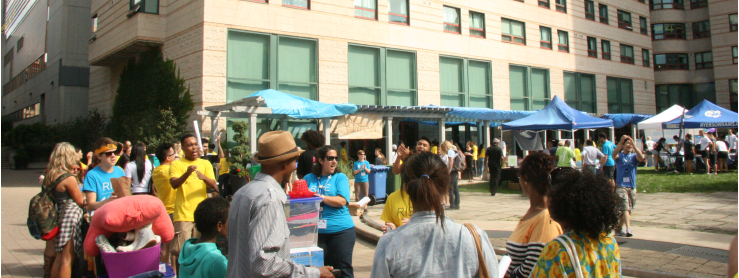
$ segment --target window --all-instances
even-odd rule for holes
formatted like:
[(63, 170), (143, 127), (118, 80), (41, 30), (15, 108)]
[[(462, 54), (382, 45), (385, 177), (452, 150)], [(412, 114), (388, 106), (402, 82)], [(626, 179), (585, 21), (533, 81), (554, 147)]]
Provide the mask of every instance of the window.
[(594, 2), (590, 0), (586, 0), (585, 3), (585, 11), (586, 19), (592, 20), (594, 21), (595, 20), (595, 16), (594, 7), (595, 7)]
[(14, 54), (13, 48), (12, 48), (4, 55), (3, 60), (3, 65), (6, 66), (12, 61)]
[(658, 54), (654, 56), (655, 70), (686, 70), (689, 68), (688, 61), (688, 54), (677, 54), (673, 53), (671, 54)]
[(618, 27), (623, 29), (632, 30), (632, 26), (631, 15), (630, 13), (624, 11), (618, 10)]
[(596, 113), (597, 111), (596, 93), (595, 84), (595, 75), (570, 72), (564, 72), (565, 102), (571, 107), (580, 111), (591, 113)]
[(525, 23), (504, 18), (500, 21), (502, 22), (502, 39), (504, 42), (508, 42), (525, 45), (526, 44), (525, 35)]
[(441, 101), (441, 106), (460, 107), (477, 107), (492, 108), (492, 78), (490, 62), (472, 60), (454, 57), (445, 57), (441, 56), (440, 61)]
[(569, 52), (569, 47), (568, 32), (560, 30), (558, 30), (558, 48), (560, 52)]
[(389, 7), (388, 18), (389, 22), (398, 24), (407, 25), (409, 24), (408, 0), (389, 0)]
[(561, 12), (566, 13), (566, 0), (556, 0), (555, 4), (556, 8), (557, 11)]
[(703, 7), (707, 7), (707, 0), (691, 0), (691, 9), (695, 9)]
[(607, 77), (608, 106), (608, 113), (633, 113), (633, 87), (632, 80), (630, 79)]
[[(732, 55), (733, 63), (736, 64), (737, 64), (737, 46), (733, 46), (732, 49)], [(12, 56), (11, 54), (11, 58), (12, 60)]]
[(685, 25), (681, 23), (666, 23), (662, 24), (652, 24), (652, 36), (653, 40), (674, 39), (686, 39)]
[(451, 7), (445, 6), (443, 8), (444, 32), (461, 34), (460, 21), (460, 13), (459, 9)]
[(695, 22), (691, 25), (693, 25), (693, 37), (694, 39), (711, 37), (710, 36), (710, 22), (708, 21), (705, 21), (701, 22)]
[(602, 59), (609, 60), (611, 60), (611, 54), (610, 45), (610, 41), (604, 40), (601, 41), (602, 51)]
[(549, 9), (550, 7), (550, 3), (549, 1), (551, 0), (538, 0), (538, 4), (541, 8), (542, 7)]
[(16, 49), (16, 53), (17, 53), (23, 48), (24, 44), (24, 36), (22, 36), (17, 42)]
[(415, 53), (406, 51), (394, 50), (383, 48), (350, 45), (348, 54), (349, 80), (349, 102), (356, 104), (369, 105), (395, 105), (412, 106), (417, 105), (417, 97), (416, 62)]
[(588, 57), (592, 57), (597, 58), (597, 39), (594, 37), (587, 37), (588, 47)]
[(648, 34), (648, 25), (647, 20), (645, 17), (641, 17), (640, 15), (640, 30), (641, 34), (649, 35)]
[(550, 98), (549, 75), (549, 71), (546, 69), (509, 65), (510, 103), (510, 110), (522, 110), (527, 111), (543, 109), (549, 102)]
[(154, 14), (158, 14), (159, 12), (159, 1), (157, 0), (130, 0), (129, 7), (129, 9), (133, 12), (140, 12)]
[(684, 9), (683, 2), (683, 0), (650, 0), (652, 10), (667, 9), (680, 9), (680, 10)]
[(634, 64), (634, 57), (633, 46), (626, 45), (621, 43), (620, 47), (621, 53), (621, 62), (624, 63), (630, 64)]
[(731, 108), (732, 111), (737, 112), (738, 108), (739, 96), (737, 85), (737, 79), (731, 79), (733, 80), (729, 80), (730, 100)]
[(695, 56), (695, 68), (698, 69), (704, 69), (713, 68), (712, 57), (712, 52), (704, 52), (702, 53), (696, 53)]
[(656, 100), (657, 112), (660, 113), (676, 104), (685, 107), (693, 107), (701, 102), (705, 99), (714, 102), (715, 98), (715, 92), (714, 83), (699, 83), (697, 84), (680, 84), (656, 85)]
[(649, 67), (651, 66), (650, 61), (651, 56), (649, 50), (647, 49), (642, 49), (643, 58), (642, 56), (643, 62), (643, 66), (645, 67)]
[(600, 22), (605, 24), (609, 24), (608, 13), (608, 7), (607, 5), (599, 4), (599, 18)]
[(729, 15), (730, 25), (730, 31), (737, 31), (737, 14), (731, 14)]
[[(306, 9), (310, 9), (310, 0), (283, 0), (283, 6), (295, 8)], [(270, 0), (249, 0), (252, 1), (267, 3)], [(357, 1), (355, 0), (355, 5), (357, 5)]]
[(227, 41), (227, 102), (231, 102), (245, 97), (263, 89), (274, 89), (308, 99), (318, 100), (317, 40), (307, 39), (269, 34), (254, 33), (239, 31), (229, 31)]
[(368, 19), (373, 20), (377, 20), (377, 0), (354, 0), (355, 12), (355, 18)]
[(551, 28), (541, 26), (540, 28), (541, 36), (540, 47), (544, 49), (552, 49), (552, 45)]
[(93, 15), (92, 22), (92, 31), (94, 34), (97, 30), (98, 26), (98, 20), (97, 13), (94, 17)]
[(470, 36), (484, 38), (486, 37), (485, 26), (485, 19), (484, 14), (470, 11)]

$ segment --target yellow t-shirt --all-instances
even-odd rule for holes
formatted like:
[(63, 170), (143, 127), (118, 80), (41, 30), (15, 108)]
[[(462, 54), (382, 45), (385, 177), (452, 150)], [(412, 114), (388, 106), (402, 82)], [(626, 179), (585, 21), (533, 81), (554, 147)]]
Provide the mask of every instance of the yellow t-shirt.
[[(194, 171), (183, 184), (176, 190), (176, 194), (174, 212), (174, 222), (183, 221), (194, 222), (194, 212), (198, 204), (202, 201), (207, 198), (207, 185), (198, 176)], [(185, 174), (189, 165), (196, 165), (198, 170), (208, 178), (215, 179), (212, 165), (209, 161), (202, 159), (197, 159), (194, 161), (187, 160), (184, 156), (182, 158), (173, 162), (170, 168), (170, 174), (171, 178), (178, 178)]]
[(228, 162), (228, 158), (224, 157), (225, 158), (221, 158), (219, 162), (220, 167), (219, 172), (219, 176), (230, 173), (229, 172), (229, 169), (231, 164), (232, 163)]
[(172, 188), (170, 181), (170, 165), (160, 165), (153, 170), (152, 173), (153, 185), (157, 192), (159, 198), (163, 203), (166, 209), (168, 214), (174, 213), (175, 199), (176, 195), (176, 190)]
[(579, 148), (576, 148), (575, 151), (575, 155), (576, 161), (581, 161), (582, 159), (582, 157), (581, 152)]
[(472, 157), (474, 161), (478, 160), (478, 156), (477, 155), (478, 151), (478, 147), (475, 145), (473, 145), (472, 148)]
[(347, 163), (348, 161), (348, 157), (347, 152), (345, 148), (342, 148), (340, 151), (340, 156), (343, 163)]
[(479, 150), (478, 155), (478, 159), (484, 159), (485, 157), (485, 150), (483, 149), (484, 150)]
[(431, 153), (436, 154), (438, 154), (438, 146), (433, 146), (431, 149)]
[(403, 191), (401, 195), (402, 189), (394, 192), (389, 195), (386, 202), (380, 219), (388, 223), (393, 223), (397, 227), (401, 227), (403, 218), (407, 218), (410, 219), (413, 213), (412, 205), (409, 199), (409, 195)]

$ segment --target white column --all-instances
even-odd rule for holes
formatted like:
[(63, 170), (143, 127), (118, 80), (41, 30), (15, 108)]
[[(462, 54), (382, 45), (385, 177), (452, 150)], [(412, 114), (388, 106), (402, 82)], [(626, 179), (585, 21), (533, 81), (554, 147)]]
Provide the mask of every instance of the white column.
[(330, 127), (331, 129), (330, 122), (330, 118), (323, 118), (322, 120), (323, 130), (323, 134), (325, 138), (325, 145), (330, 145)]
[(617, 141), (616, 141), (615, 134), (615, 129), (614, 127), (610, 127), (610, 137), (612, 141), (613, 142), (619, 142)]
[(249, 134), (250, 150), (252, 154), (256, 152), (257, 152), (257, 143), (258, 139), (257, 136), (257, 114), (249, 114)]
[(583, 144), (585, 144), (585, 143), (589, 138), (590, 140), (589, 132), (591, 131), (588, 129), (584, 129), (584, 139)]
[(391, 161), (393, 152), (392, 147), (393, 141), (393, 133), (392, 135), (393, 127), (393, 118), (391, 117), (387, 117), (386, 120), (386, 126), (385, 124), (386, 132), (386, 154), (385, 154), (388, 164), (392, 164), (396, 161)]
[(288, 129), (288, 119), (286, 118), (282, 118), (281, 121), (281, 128), (283, 131), (287, 131)]
[(445, 140), (445, 128), (446, 130), (445, 121), (445, 117), (443, 116), (438, 120), (439, 134), (439, 139), (440, 144), (447, 140)]
[(490, 125), (490, 121), (485, 121), (483, 122), (484, 136), (484, 145), (486, 149), (490, 147), (491, 143)]
[(557, 130), (556, 134), (556, 138), (557, 140), (561, 140), (562, 138), (561, 134), (561, 130)]

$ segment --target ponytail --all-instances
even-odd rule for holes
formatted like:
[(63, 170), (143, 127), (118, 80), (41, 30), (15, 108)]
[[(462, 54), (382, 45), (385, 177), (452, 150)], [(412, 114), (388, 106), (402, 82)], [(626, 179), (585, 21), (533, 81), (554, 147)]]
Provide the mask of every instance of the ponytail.
[(414, 211), (434, 211), (436, 215), (436, 220), (444, 230), (444, 215), (443, 198), (449, 193), (449, 176), (448, 169), (439, 156), (428, 152), (423, 152), (412, 156), (404, 164), (402, 179), (405, 184), (405, 188), (413, 207)]

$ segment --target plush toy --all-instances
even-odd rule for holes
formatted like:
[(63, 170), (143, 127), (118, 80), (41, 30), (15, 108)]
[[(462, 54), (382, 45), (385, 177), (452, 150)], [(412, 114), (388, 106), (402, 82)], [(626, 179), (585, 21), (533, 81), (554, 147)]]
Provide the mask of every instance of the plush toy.
[(108, 203), (96, 210), (90, 224), (90, 227), (84, 241), (84, 250), (86, 255), (93, 258), (99, 254), (99, 249), (95, 242), (96, 237), (101, 234), (109, 237), (114, 233), (124, 233), (146, 225), (152, 224), (152, 229), (155, 234), (161, 237), (161, 242), (170, 242), (174, 237), (174, 230), (172, 222), (161, 200), (156, 197), (147, 195), (134, 195), (115, 200)]

